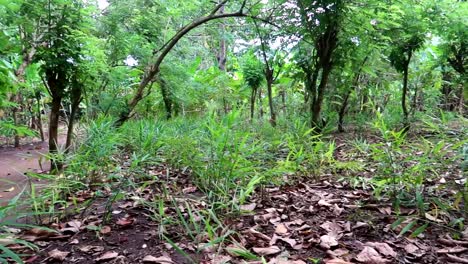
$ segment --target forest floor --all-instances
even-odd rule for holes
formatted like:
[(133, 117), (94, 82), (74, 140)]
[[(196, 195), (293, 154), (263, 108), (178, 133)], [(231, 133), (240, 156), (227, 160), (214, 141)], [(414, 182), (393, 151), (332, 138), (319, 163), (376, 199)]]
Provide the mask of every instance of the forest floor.
[[(217, 215), (212, 212), (209, 199), (193, 184), (189, 170), (175, 170), (162, 165), (145, 168), (145, 173), (154, 177), (137, 188), (126, 191), (122, 199), (111, 199), (111, 189), (87, 190), (68, 197), (81, 203), (67, 217), (49, 225), (59, 233), (36, 229), (32, 229), (22, 234), (20, 238), (33, 242), (41, 248), (40, 253), (27, 259), (25, 263), (45, 263), (50, 262), (73, 263), (157, 263), (164, 264), (205, 263), (247, 263), (292, 264), (315, 263), (335, 264), (364, 263), (468, 263), (468, 229), (461, 233), (448, 226), (449, 216), (442, 212), (429, 211), (426, 215), (418, 218), (415, 207), (401, 206), (399, 212), (394, 211), (391, 199), (375, 199), (370, 188), (363, 185), (353, 185), (334, 176), (325, 174), (317, 178), (302, 178), (298, 180), (293, 176), (285, 177), (286, 184), (279, 186), (265, 186), (259, 190), (240, 208), (241, 212)], [(455, 165), (437, 173), (439, 177), (430, 183), (435, 186), (443, 182), (456, 182), (465, 178), (462, 171)], [(337, 158), (345, 160), (355, 156), (348, 156), (350, 151), (342, 134), (337, 134), (334, 139), (337, 145)], [(377, 165), (366, 159), (366, 169), (360, 173), (365, 178), (373, 177)], [(453, 194), (455, 189), (440, 189), (438, 195), (443, 198)], [(423, 227), (424, 231), (412, 237), (408, 234)], [(128, 161), (125, 156), (121, 162), (124, 168)], [(408, 229), (409, 233), (399, 235), (403, 229)], [(18, 246), (17, 250), (22, 250), (25, 246)]]
[[(28, 191), (28, 187), (31, 181), (38, 183), (40, 182), (36, 179), (32, 179), (25, 174), (30, 173), (42, 173), (50, 171), (50, 162), (48, 162), (44, 155), (48, 154), (48, 145), (47, 140), (41, 143), (40, 139), (28, 137), (29, 138), (22, 139), (22, 144), (18, 149), (10, 145), (4, 145), (0, 146), (0, 206), (4, 206), (6, 204), (14, 197), (24, 191), (22, 190)], [(65, 142), (66, 137), (65, 130), (62, 125), (59, 130), (59, 144)]]
[(6, 147), (0, 148), (0, 205), (4, 205), (14, 197), (22, 192), (23, 188), (27, 187), (29, 183), (29, 178), (24, 174), (28, 172), (41, 173), (50, 169), (48, 162), (41, 162), (41, 160), (48, 150), (48, 146), (46, 142), (38, 142), (34, 142), (25, 144), (18, 148), (10, 147)]

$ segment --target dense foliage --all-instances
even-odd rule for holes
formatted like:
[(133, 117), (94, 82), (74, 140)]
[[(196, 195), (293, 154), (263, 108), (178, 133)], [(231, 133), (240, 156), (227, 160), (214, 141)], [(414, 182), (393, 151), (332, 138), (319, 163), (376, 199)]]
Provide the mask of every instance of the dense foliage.
[[(437, 218), (438, 210), (444, 211), (444, 225), (454, 232), (463, 231), (468, 218), (468, 181), (435, 188), (434, 183), (443, 172), (451, 170), (466, 176), (468, 154), (466, 122), (468, 34), (468, 5), (466, 1), (448, 0), (353, 1), (337, 0), (216, 0), (178, 1), (156, 0), (0, 0), (0, 140), (17, 147), (35, 137), (49, 141), (47, 159), (51, 164), (50, 175), (32, 175), (48, 181), (48, 185), (39, 196), (32, 182), (29, 195), (38, 225), (51, 215), (64, 217), (56, 208), (70, 206), (66, 198), (84, 190), (95, 190), (111, 204), (138, 190), (161, 183), (161, 194), (168, 190), (151, 172), (155, 166), (187, 172), (195, 185), (207, 198), (210, 208), (203, 212), (206, 225), (215, 223), (214, 216), (241, 212), (241, 208), (257, 190), (263, 195), (265, 186), (312, 179), (319, 182), (325, 174), (354, 188), (370, 189), (377, 200), (388, 199), (397, 213), (394, 225), (409, 224), (401, 231), (416, 237), (427, 229), (430, 223), (441, 225)], [(172, 217), (165, 215), (164, 206), (173, 206), (176, 200), (142, 201), (160, 225), (183, 225), (191, 237), (193, 233), (179, 211)], [(0, 238), (10, 237), (11, 233), (1, 221), (19, 203), (16, 199), (0, 210)], [(19, 256), (0, 243), (0, 263), (8, 258), (19, 261)], [(344, 154), (335, 141), (335, 135), (353, 135), (346, 143), (350, 150)], [(209, 229), (210, 243), (221, 245), (228, 236)], [(414, 214), (401, 220), (400, 207), (414, 207)], [(374, 166), (372, 177), (361, 177), (367, 166)], [(438, 197), (444, 187), (451, 190)], [(368, 140), (369, 133), (380, 140)], [(161, 231), (167, 242), (174, 243)]]

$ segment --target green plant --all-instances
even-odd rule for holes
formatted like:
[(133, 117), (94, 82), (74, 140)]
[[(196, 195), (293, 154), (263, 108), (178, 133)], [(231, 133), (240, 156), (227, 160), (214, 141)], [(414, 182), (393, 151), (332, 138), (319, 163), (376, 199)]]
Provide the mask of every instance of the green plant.
[[(5, 205), (0, 207), (0, 263), (9, 263), (9, 260), (13, 260), (16, 263), (23, 263), (22, 259), (22, 255), (20, 255), (8, 248), (9, 245), (20, 244), (36, 252), (39, 248), (34, 244), (24, 240), (15, 238), (20, 229), (29, 228), (41, 228), (43, 227), (17, 223), (15, 221), (7, 220), (6, 221), (7, 217), (13, 217), (10, 214), (11, 211), (15, 211), (20, 204), (20, 199), (23, 195), (26, 189), (23, 189), (19, 194), (14, 197)], [(51, 229), (43, 228), (49, 231), (53, 231)]]

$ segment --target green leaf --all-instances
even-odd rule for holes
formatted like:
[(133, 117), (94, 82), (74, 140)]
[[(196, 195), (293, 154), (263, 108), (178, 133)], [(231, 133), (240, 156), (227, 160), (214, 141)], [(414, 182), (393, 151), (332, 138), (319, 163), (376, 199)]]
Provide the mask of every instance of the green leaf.
[(409, 231), (417, 222), (417, 220), (415, 220), (411, 222), (402, 229), (398, 236), (401, 236)]
[(0, 255), (0, 260), (2, 256), (4, 256), (8, 258), (10, 258), (15, 261), (15, 262), (20, 264), (24, 263), (21, 259), (16, 253), (12, 251), (8, 248), (2, 245), (0, 245), (0, 251), (1, 251), (4, 253)]
[(413, 238), (417, 237), (420, 234), (424, 232), (427, 228), (429, 224), (427, 223), (417, 228), (417, 229), (409, 236)]

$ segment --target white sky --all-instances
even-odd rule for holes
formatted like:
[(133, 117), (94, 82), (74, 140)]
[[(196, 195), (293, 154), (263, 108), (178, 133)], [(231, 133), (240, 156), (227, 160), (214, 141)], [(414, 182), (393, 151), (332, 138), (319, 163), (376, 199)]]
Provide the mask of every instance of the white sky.
[(99, 9), (103, 10), (104, 9), (110, 4), (106, 1), (108, 0), (98, 0), (98, 5)]

